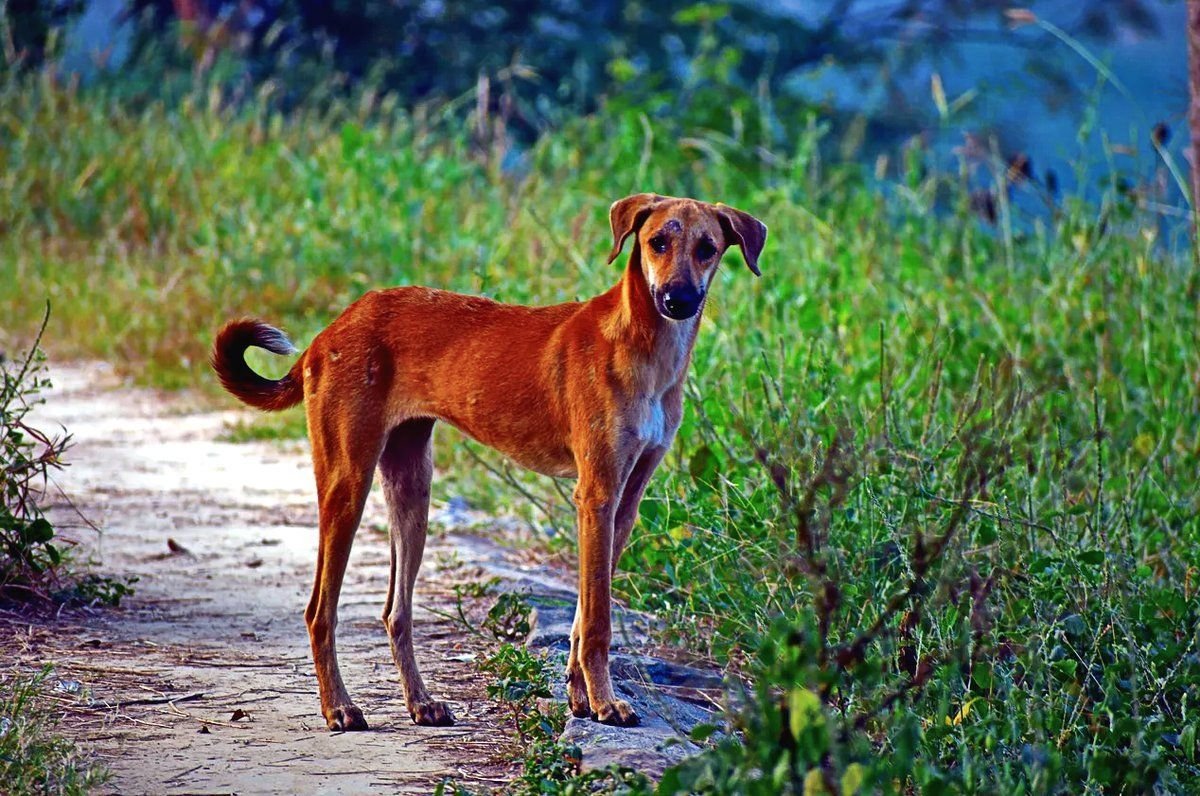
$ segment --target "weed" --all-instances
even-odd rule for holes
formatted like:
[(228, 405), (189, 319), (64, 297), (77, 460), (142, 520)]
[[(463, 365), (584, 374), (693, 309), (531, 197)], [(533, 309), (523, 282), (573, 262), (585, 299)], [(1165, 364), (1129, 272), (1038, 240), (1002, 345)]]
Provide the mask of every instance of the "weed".
[(483, 621), (482, 628), (490, 632), (498, 639), (508, 642), (523, 642), (529, 635), (531, 628), (529, 605), (521, 595), (514, 592), (506, 592), (499, 595), (494, 604)]
[(123, 582), (94, 574), (78, 575), (67, 566), (71, 542), (61, 542), (43, 509), (52, 473), (63, 466), (63, 456), (70, 445), (70, 435), (65, 432), (57, 436), (47, 434), (29, 423), (28, 414), (39, 401), (39, 395), (51, 386), (45, 372), (44, 355), (38, 346), (49, 318), (48, 304), (39, 331), (26, 355), (11, 367), (0, 362), (0, 490), (3, 494), (0, 504), (0, 598), (25, 602), (34, 601), (52, 603), (76, 600), (117, 605), (122, 597), (132, 592), (133, 578)]
[(27, 794), (85, 794), (107, 781), (108, 773), (85, 757), (68, 741), (54, 734), (55, 727), (54, 710), (47, 710), (44, 693), (52, 669), (48, 668), (33, 676), (11, 673), (0, 675), (0, 779), (4, 784), (4, 792), (16, 796)]
[[(643, 793), (649, 785), (645, 777), (633, 771), (613, 768), (582, 773), (580, 767), (582, 755), (578, 746), (558, 741), (566, 723), (565, 704), (553, 699), (551, 684), (556, 668), (545, 657), (526, 648), (522, 642), (530, 629), (531, 609), (524, 597), (514, 592), (501, 592), (488, 610), (478, 628), (468, 620), (463, 598), (481, 599), (490, 593), (496, 582), (492, 580), (456, 586), (459, 619), (474, 633), (482, 635), (485, 630), (496, 645), (477, 667), (491, 678), (486, 693), (509, 712), (517, 741), (515, 756), (523, 761), (523, 770), (504, 792), (521, 796), (552, 794), (576, 795), (605, 792)], [(448, 796), (473, 796), (473, 792), (447, 779), (439, 784), (436, 793)]]

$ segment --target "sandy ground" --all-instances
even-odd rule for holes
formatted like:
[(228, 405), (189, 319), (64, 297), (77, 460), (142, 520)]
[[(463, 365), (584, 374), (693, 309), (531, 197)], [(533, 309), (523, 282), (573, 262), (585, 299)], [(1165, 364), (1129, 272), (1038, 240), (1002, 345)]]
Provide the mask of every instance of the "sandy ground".
[[(216, 442), (227, 422), (245, 414), (199, 410), (184, 397), (120, 387), (102, 365), (55, 369), (55, 389), (37, 415), (41, 428), (59, 422), (75, 436), (68, 469), (58, 479), (64, 491), (103, 532), (68, 528), (93, 550), (103, 573), (139, 577), (135, 593), (116, 610), (64, 612), (56, 619), (0, 613), (0, 648), (5, 670), (51, 664), (66, 714), (61, 729), (95, 754), (114, 774), (103, 792), (127, 794), (292, 794), (429, 793), (445, 775), (474, 786), (499, 787), (513, 775), (508, 721), (484, 696), (485, 681), (471, 662), (482, 646), (444, 615), (455, 603), (448, 582), (469, 579), (452, 536), (431, 537), (418, 587), (415, 633), (420, 664), (435, 697), (449, 699), (459, 724), (445, 729), (413, 726), (405, 709), (380, 618), (387, 582), (387, 551), (382, 497), (373, 493), (354, 549), (340, 610), (339, 655), (346, 684), (372, 727), (367, 733), (329, 733), (321, 716), (302, 613), (310, 590), (316, 547), (314, 490), (305, 445)], [(55, 517), (70, 526), (71, 513), (60, 505)]]

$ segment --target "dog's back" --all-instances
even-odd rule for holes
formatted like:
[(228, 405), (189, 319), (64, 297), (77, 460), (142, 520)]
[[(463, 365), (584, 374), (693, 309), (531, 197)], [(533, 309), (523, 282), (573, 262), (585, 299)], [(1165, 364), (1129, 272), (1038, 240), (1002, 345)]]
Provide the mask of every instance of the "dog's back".
[[(381, 413), (385, 428), (418, 416), (443, 420), (483, 443), (497, 448), (522, 465), (549, 475), (570, 476), (576, 474), (569, 439), (566, 374), (556, 332), (585, 305), (577, 302), (541, 307), (517, 306), (436, 289), (408, 286), (369, 292), (352, 304), (316, 337), (285, 378), (278, 380), (263, 379), (245, 364), (244, 351), (253, 345), (280, 354), (296, 352), (282, 332), (250, 318), (227, 324), (217, 336), (212, 362), (226, 389), (248, 404), (269, 411), (289, 407), (302, 399), (322, 403), (322, 413)], [(506, 411), (512, 405), (522, 406), (522, 412)], [(549, 359), (550, 367), (538, 366)]]
[[(484, 298), (419, 287), (402, 287), (368, 293), (318, 336), (307, 354), (310, 368), (321, 357), (331, 387), (342, 393), (370, 389), (389, 397), (385, 411), (392, 422), (413, 417), (432, 417), (449, 423), (475, 439), (496, 448), (525, 466), (548, 475), (574, 476), (574, 460), (568, 447), (569, 421), (565, 404), (567, 374), (559, 367), (543, 367), (541, 362), (562, 360), (556, 332), (584, 306), (576, 302), (543, 307), (530, 307), (504, 304)], [(367, 340), (368, 350), (345, 351), (343, 342), (360, 347)]]

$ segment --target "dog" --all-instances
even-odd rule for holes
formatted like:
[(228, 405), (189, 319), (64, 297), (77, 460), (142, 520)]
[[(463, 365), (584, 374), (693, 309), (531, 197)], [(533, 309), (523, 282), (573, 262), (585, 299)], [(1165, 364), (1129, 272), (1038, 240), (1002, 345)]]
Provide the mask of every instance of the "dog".
[(324, 716), (330, 730), (366, 730), (368, 724), (347, 693), (337, 663), (335, 637), (338, 599), (351, 547), (377, 467), (380, 474), (390, 519), (390, 578), (383, 618), (409, 711), (416, 725), (449, 725), (454, 719), (446, 704), (430, 697), (415, 661), (412, 634), (412, 594), (425, 543), (432, 471), (432, 430), (442, 420), (539, 474), (578, 479), (573, 495), (578, 517), (579, 591), (566, 670), (570, 711), (621, 727), (639, 723), (635, 709), (614, 694), (609, 672), (611, 576), (632, 530), (645, 487), (672, 441), (681, 420), (684, 383), (708, 290), (724, 251), (736, 245), (755, 276), (768, 228), (752, 215), (721, 204), (643, 193), (619, 200), (611, 206), (612, 264), (631, 235), (636, 238), (622, 278), (608, 291), (587, 301), (529, 308), (412, 285), (366, 293), (320, 333), (283, 378), (274, 381), (256, 374), (245, 362), (244, 351), (253, 345), (282, 356), (298, 353), (282, 332), (255, 319), (227, 323), (216, 336), (210, 362), (225, 389), (248, 405), (272, 412), (305, 402), (319, 505), (319, 546), (314, 587), (305, 613)]

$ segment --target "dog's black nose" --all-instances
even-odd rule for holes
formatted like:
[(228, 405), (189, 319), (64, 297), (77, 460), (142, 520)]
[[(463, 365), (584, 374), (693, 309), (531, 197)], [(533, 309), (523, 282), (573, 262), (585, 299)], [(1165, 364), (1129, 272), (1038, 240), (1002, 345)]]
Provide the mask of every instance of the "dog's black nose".
[(675, 320), (685, 320), (695, 315), (698, 310), (703, 297), (703, 293), (690, 284), (680, 284), (667, 287), (661, 294), (661, 305), (660, 309), (664, 315)]

